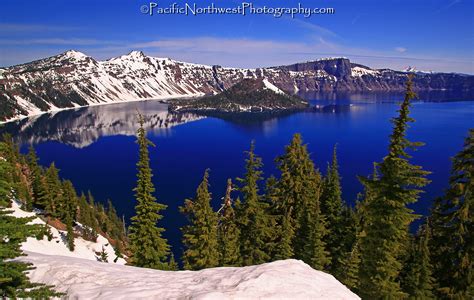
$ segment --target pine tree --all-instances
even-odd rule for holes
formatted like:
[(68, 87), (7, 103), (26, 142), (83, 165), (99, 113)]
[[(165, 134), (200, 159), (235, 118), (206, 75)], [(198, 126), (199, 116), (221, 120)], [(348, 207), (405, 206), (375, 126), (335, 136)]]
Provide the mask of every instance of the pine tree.
[(52, 297), (58, 297), (63, 294), (57, 293), (49, 286), (37, 283), (31, 283), (26, 272), (34, 268), (29, 264), (10, 260), (19, 256), (24, 255), (20, 248), (22, 243), (29, 237), (33, 236), (41, 239), (45, 233), (45, 227), (36, 224), (32, 225), (28, 224), (33, 218), (17, 218), (10, 215), (8, 210), (4, 207), (0, 206), (0, 295), (3, 297), (16, 299), (17, 298), (46, 299)]
[[(38, 163), (38, 158), (36, 154), (35, 149), (31, 146), (28, 153), (28, 164), (30, 171), (30, 179), (32, 191), (33, 204), (36, 205), (41, 206), (41, 204), (46, 202), (47, 195), (43, 181), (43, 177), (42, 170)], [(43, 208), (45, 207), (40, 207)]]
[(323, 184), (323, 192), (321, 198), (321, 212), (326, 217), (328, 234), (326, 239), (329, 253), (331, 254), (332, 259), (330, 267), (331, 274), (339, 273), (338, 272), (341, 268), (340, 262), (344, 255), (344, 245), (342, 240), (345, 236), (344, 232), (342, 216), (343, 206), (338, 162), (337, 157), (337, 147), (334, 145), (332, 163), (328, 168), (327, 174)]
[(399, 298), (407, 296), (400, 289), (399, 276), (401, 271), (409, 240), (409, 225), (416, 217), (407, 205), (417, 201), (421, 192), (420, 188), (429, 183), (426, 178), (427, 172), (409, 162), (410, 156), (406, 153), (407, 148), (414, 149), (421, 144), (411, 142), (406, 139), (406, 131), (408, 127), (408, 123), (414, 120), (409, 117), (411, 101), (415, 96), (412, 90), (412, 81), (409, 77), (405, 98), (400, 107), (399, 116), (393, 119), (393, 131), (391, 135), (388, 154), (378, 166), (380, 177), (376, 179), (360, 178), (362, 182), (373, 195), (373, 199), (365, 205), (365, 221), (364, 229), (365, 235), (361, 240), (360, 246), (361, 254), (360, 283), (360, 294), (364, 297), (373, 299), (388, 298)]
[(269, 219), (266, 213), (268, 207), (267, 203), (263, 202), (259, 193), (259, 182), (262, 178), (262, 170), (261, 172), (262, 163), (261, 158), (254, 153), (255, 145), (252, 140), (250, 150), (246, 152), (247, 156), (246, 163), (246, 171), (243, 178), (236, 178), (240, 183), (239, 191), (242, 195), (243, 199), (242, 203), (237, 202), (237, 216), (239, 227), (241, 232), (240, 237), (240, 248), (242, 263), (245, 266), (259, 264), (269, 261), (270, 257), (267, 243), (270, 238), (270, 233), (272, 229), (269, 225)]
[(41, 239), (46, 232), (44, 226), (28, 224), (33, 218), (17, 218), (9, 214), (12, 212), (7, 209), (11, 205), (13, 185), (14, 185), (12, 174), (12, 161), (8, 160), (8, 146), (4, 143), (0, 141), (0, 296), (6, 298), (25, 298), (42, 299), (62, 295), (53, 291), (51, 287), (40, 284), (30, 282), (26, 272), (32, 269), (31, 265), (24, 263), (11, 260), (19, 256), (24, 255), (21, 249), (21, 244), (26, 241), (27, 237), (34, 236)]
[(231, 195), (233, 189), (232, 180), (229, 178), (227, 182), (226, 194), (220, 212), (219, 219), (218, 232), (219, 262), (219, 266), (239, 266), (240, 262), (240, 255), (239, 240), (240, 232), (236, 222), (236, 218)]
[(63, 220), (66, 225), (67, 231), (66, 239), (68, 248), (70, 251), (74, 251), (75, 247), (74, 242), (74, 230), (73, 225), (76, 217), (77, 197), (76, 193), (71, 181), (67, 180), (62, 183), (62, 203), (58, 203), (58, 216)]
[(50, 166), (46, 171), (46, 186), (47, 196), (44, 203), (40, 204), (44, 206), (45, 214), (56, 218), (60, 217), (58, 210), (58, 206), (62, 204), (62, 187), (61, 182), (59, 176), (59, 171), (53, 162)]
[[(295, 257), (315, 266), (327, 265), (329, 256), (326, 250), (324, 239), (327, 233), (325, 219), (320, 210), (321, 180), (320, 173), (316, 170), (305, 145), (304, 145), (300, 134), (295, 134), (291, 142), (285, 149), (285, 153), (276, 160), (281, 174), (278, 186), (281, 199), (281, 204), (287, 216), (288, 220), (285, 221), (292, 227), (287, 229), (288, 234), (295, 233), (292, 238), (293, 252)], [(315, 261), (321, 259), (320, 263)]]
[(198, 270), (217, 266), (219, 262), (219, 257), (217, 237), (217, 226), (218, 222), (217, 217), (210, 204), (211, 200), (211, 195), (209, 191), (209, 170), (207, 169), (204, 174), (203, 179), (196, 192), (196, 197), (193, 199), (186, 199), (183, 207), (180, 207), (180, 211), (187, 216), (189, 224), (182, 228), (183, 236), (183, 243), (185, 247), (183, 258), (184, 268), (188, 270)]
[(416, 237), (412, 239), (408, 261), (405, 262), (401, 277), (401, 284), (404, 291), (408, 294), (410, 299), (433, 299), (433, 292), (432, 294), (434, 280), (432, 276), (432, 266), (430, 260), (430, 254), (428, 246), (430, 239), (430, 232), (431, 230), (426, 223), (425, 225), (421, 227)]
[(137, 142), (139, 146), (139, 160), (137, 164), (137, 185), (135, 189), (135, 198), (137, 202), (135, 209), (136, 215), (131, 218), (131, 223), (129, 236), (131, 255), (131, 264), (139, 267), (143, 267), (159, 269), (166, 269), (167, 265), (167, 258), (169, 251), (169, 246), (166, 240), (161, 236), (165, 229), (157, 227), (157, 222), (163, 217), (158, 213), (162, 210), (166, 209), (167, 206), (156, 202), (156, 198), (153, 195), (155, 189), (152, 180), (152, 171), (150, 167), (150, 163), (148, 147), (154, 145), (151, 141), (147, 139), (143, 118), (140, 114), (139, 119), (140, 126), (137, 132), (138, 135)]
[(274, 176), (270, 176), (266, 182), (265, 196), (270, 204), (270, 217), (272, 217), (274, 222), (271, 242), (272, 246), (271, 253), (271, 260), (280, 260), (292, 258), (294, 254), (293, 250), (292, 241), (294, 234), (294, 228), (291, 223), (292, 217), (292, 211), (293, 207), (288, 207), (284, 206), (281, 200), (278, 180)]
[(170, 261), (169, 259), (167, 270), (171, 271), (175, 271), (179, 270), (179, 267), (176, 261), (175, 260), (174, 255), (172, 252), (170, 255)]
[(474, 197), (473, 193), (474, 181), (474, 129), (471, 129), (465, 141), (464, 147), (453, 159), (453, 164), (448, 188), (444, 196), (435, 201), (430, 218), (433, 233), (430, 245), (434, 270), (433, 274), (437, 282), (437, 295), (444, 298), (457, 299), (471, 299), (474, 295), (474, 268), (473, 264), (474, 258)]

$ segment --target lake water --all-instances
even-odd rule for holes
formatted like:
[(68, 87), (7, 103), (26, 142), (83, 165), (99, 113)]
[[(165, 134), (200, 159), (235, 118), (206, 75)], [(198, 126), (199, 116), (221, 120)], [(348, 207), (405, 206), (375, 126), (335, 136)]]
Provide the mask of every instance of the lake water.
[[(7, 124), (0, 130), (10, 132), (22, 146), (22, 151), (26, 152), (29, 144), (34, 144), (40, 158), (40, 163), (46, 166), (54, 161), (61, 172), (62, 177), (72, 180), (78, 190), (91, 191), (98, 201), (112, 200), (119, 214), (123, 214), (128, 219), (133, 213), (134, 203), (132, 190), (134, 186), (138, 151), (134, 135), (137, 128), (136, 109), (140, 110), (146, 117), (146, 125), (149, 130), (149, 137), (157, 146), (151, 150), (151, 164), (153, 169), (158, 201), (168, 205), (161, 224), (166, 228), (166, 235), (177, 257), (181, 256), (180, 229), (185, 219), (177, 210), (186, 197), (192, 197), (205, 169), (211, 168), (210, 181), (214, 207), (218, 207), (225, 190), (227, 178), (234, 178), (243, 175), (245, 153), (252, 139), (256, 141), (256, 153), (263, 158), (265, 176), (272, 174), (278, 175), (273, 163), (274, 158), (280, 154), (295, 132), (301, 133), (318, 167), (324, 172), (331, 157), (333, 146), (337, 143), (344, 199), (352, 205), (362, 188), (355, 176), (371, 174), (373, 162), (381, 160), (386, 153), (387, 143), (391, 128), (389, 120), (397, 114), (397, 101), (401, 99), (401, 95), (359, 94), (306, 95), (314, 105), (330, 105), (318, 112), (295, 114), (261, 120), (250, 118), (225, 120), (216, 118), (204, 118), (192, 114), (172, 115), (167, 113), (166, 105), (156, 101), (138, 102), (97, 106), (48, 114)], [(474, 127), (474, 102), (467, 101), (453, 102), (437, 102), (441, 100), (454, 100), (444, 95), (432, 97), (428, 95), (420, 98), (435, 102), (418, 101), (413, 104), (412, 115), (416, 120), (409, 130), (409, 140), (426, 142), (426, 145), (413, 154), (413, 162), (434, 173), (429, 176), (432, 181), (421, 200), (413, 206), (417, 213), (426, 214), (433, 198), (440, 195), (446, 187), (450, 169), (450, 158), (460, 150), (469, 128)]]

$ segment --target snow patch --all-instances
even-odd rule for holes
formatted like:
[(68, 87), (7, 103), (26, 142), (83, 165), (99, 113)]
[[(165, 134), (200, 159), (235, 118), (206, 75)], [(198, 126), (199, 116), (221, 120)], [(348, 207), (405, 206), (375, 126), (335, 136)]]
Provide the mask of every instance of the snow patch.
[[(116, 257), (114, 249), (107, 239), (101, 235), (98, 235), (97, 242), (87, 241), (80, 237), (75, 238), (75, 250), (71, 251), (68, 249), (65, 241), (66, 233), (65, 231), (61, 231), (49, 225), (48, 226), (53, 236), (53, 238), (50, 242), (46, 236), (39, 240), (33, 237), (29, 237), (26, 242), (23, 243), (21, 249), (24, 251), (38, 254), (55, 255), (78, 258), (94, 261), (97, 261), (97, 256), (96, 252), (101, 252), (103, 248), (107, 254), (109, 263), (112, 263)], [(19, 218), (26, 217), (37, 217), (30, 222), (32, 224), (47, 224), (33, 212), (27, 212), (21, 209), (19, 203), (14, 201), (11, 208), (6, 209), (12, 211), (11, 215)], [(125, 259), (118, 258), (116, 263), (122, 265), (126, 263)]]
[(26, 251), (27, 256), (20, 259), (34, 264), (36, 268), (30, 272), (31, 281), (55, 285), (59, 291), (66, 292), (71, 299), (162, 299), (340, 299), (361, 299), (331, 275), (313, 269), (301, 261), (291, 259), (247, 267), (228, 267), (214, 268), (197, 271), (163, 271), (112, 264), (108, 264), (70, 257), (46, 255)]
[(281, 94), (285, 94), (285, 92), (284, 92), (280, 89), (271, 83), (266, 79), (263, 79), (263, 83), (265, 88), (273, 91), (276, 93)]

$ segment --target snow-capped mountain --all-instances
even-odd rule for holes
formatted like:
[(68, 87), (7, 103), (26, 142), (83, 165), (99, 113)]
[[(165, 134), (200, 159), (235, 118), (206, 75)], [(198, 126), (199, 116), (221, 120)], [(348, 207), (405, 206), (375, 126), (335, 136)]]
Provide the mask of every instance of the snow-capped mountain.
[[(16, 259), (34, 264), (35, 268), (28, 272), (32, 282), (43, 283), (54, 286), (57, 291), (64, 292), (66, 299), (237, 299), (361, 299), (329, 274), (315, 270), (301, 261), (290, 259), (260, 265), (244, 267), (228, 267), (212, 268), (199, 271), (161, 271), (123, 265), (127, 262), (121, 258), (116, 258), (113, 248), (103, 236), (99, 235), (96, 242), (85, 241), (80, 237), (75, 238), (75, 251), (69, 251), (63, 237), (65, 233), (47, 224), (53, 236), (51, 240), (46, 237), (40, 240), (32, 237), (22, 244), (22, 249), (26, 255)], [(36, 217), (35, 213), (22, 210), (18, 202), (12, 202), (11, 214), (17, 217)], [(107, 254), (108, 263), (98, 261), (98, 253), (104, 250)], [(45, 225), (44, 221), (37, 217), (31, 222)]]
[[(166, 58), (151, 57), (137, 51), (105, 61), (99, 61), (78, 51), (70, 50), (62, 54), (25, 64), (0, 69), (0, 120), (7, 120), (65, 108), (124, 101), (152, 99), (168, 99), (182, 97), (193, 97), (216, 93), (237, 83), (244, 78), (262, 78), (279, 89), (289, 93), (320, 91), (403, 91), (407, 72), (384, 69), (377, 70), (361, 65), (352, 63), (346, 58), (330, 58), (284, 66), (252, 69), (226, 68), (219, 66), (209, 66), (182, 62)], [(419, 90), (457, 90), (461, 91), (474, 89), (474, 76), (440, 73), (426, 74), (418, 72), (415, 81), (415, 88)]]

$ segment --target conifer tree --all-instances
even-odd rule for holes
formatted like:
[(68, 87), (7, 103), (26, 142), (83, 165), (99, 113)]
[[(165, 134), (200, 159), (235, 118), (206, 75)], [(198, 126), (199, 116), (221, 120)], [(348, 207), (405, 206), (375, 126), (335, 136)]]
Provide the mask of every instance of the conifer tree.
[(401, 284), (404, 291), (408, 294), (410, 299), (433, 299), (433, 293), (432, 293), (434, 281), (432, 275), (432, 265), (430, 261), (430, 254), (428, 244), (430, 240), (431, 231), (427, 223), (421, 227), (417, 235), (412, 239), (409, 256), (404, 265), (404, 269), (401, 276)]
[(433, 274), (437, 282), (437, 295), (444, 298), (457, 299), (472, 299), (474, 292), (474, 204), (474, 129), (470, 129), (468, 136), (465, 141), (464, 147), (453, 159), (449, 186), (444, 196), (435, 200), (430, 219), (430, 224), (433, 232), (430, 244), (430, 251), (432, 255), (433, 269)]
[(45, 203), (40, 203), (45, 206), (45, 211), (46, 215), (49, 215), (55, 218), (60, 217), (58, 210), (58, 206), (62, 204), (62, 187), (61, 182), (59, 176), (59, 171), (53, 162), (50, 166), (46, 171), (46, 179), (47, 193), (48, 195)]
[(217, 237), (217, 226), (218, 224), (217, 215), (213, 210), (211, 206), (211, 195), (209, 191), (209, 170), (207, 169), (204, 174), (203, 179), (196, 192), (196, 197), (193, 199), (186, 199), (183, 207), (180, 207), (180, 211), (187, 216), (189, 224), (182, 228), (183, 236), (183, 242), (185, 249), (183, 256), (183, 260), (184, 268), (188, 270), (198, 270), (217, 266), (219, 262), (219, 255)]
[(327, 174), (323, 184), (323, 192), (321, 198), (321, 212), (326, 217), (328, 234), (326, 239), (329, 253), (331, 254), (332, 262), (331, 260), (330, 270), (332, 274), (337, 273), (339, 269), (341, 269), (340, 263), (345, 251), (344, 247), (343, 238), (345, 237), (342, 217), (343, 205), (337, 155), (337, 146), (334, 146), (332, 163), (328, 168)]
[(239, 266), (240, 262), (240, 257), (239, 238), (240, 232), (236, 222), (236, 218), (231, 195), (233, 189), (232, 180), (229, 178), (227, 182), (226, 194), (220, 212), (218, 230), (218, 241), (220, 257), (219, 260), (219, 266)]
[(421, 144), (411, 142), (406, 139), (406, 134), (408, 123), (414, 121), (409, 116), (411, 104), (410, 100), (416, 96), (412, 90), (412, 81), (409, 77), (405, 98), (400, 107), (399, 115), (392, 120), (393, 126), (393, 131), (391, 135), (388, 154), (378, 166), (379, 179), (360, 178), (362, 182), (373, 194), (373, 199), (365, 204), (364, 229), (365, 236), (361, 240), (360, 246), (361, 254), (360, 283), (359, 291), (362, 297), (373, 299), (386, 298), (399, 298), (407, 296), (400, 288), (399, 277), (401, 271), (409, 240), (409, 225), (416, 217), (407, 205), (417, 201), (421, 192), (420, 188), (429, 183), (426, 178), (427, 172), (409, 162), (410, 156), (406, 153), (407, 148), (414, 149)]
[[(292, 241), (294, 256), (312, 265), (318, 266), (327, 264), (328, 253), (325, 249), (325, 244), (324, 239), (327, 233), (325, 219), (320, 210), (321, 182), (320, 172), (316, 170), (305, 145), (304, 145), (300, 134), (295, 134), (291, 142), (285, 149), (285, 153), (277, 159), (278, 167), (281, 173), (281, 177), (278, 184), (281, 200), (281, 204), (287, 214), (288, 221), (292, 228), (287, 229), (288, 234), (294, 233)], [(319, 259), (323, 259), (319, 262), (315, 262)]]
[(153, 195), (155, 189), (152, 180), (152, 171), (150, 167), (150, 163), (148, 147), (154, 145), (151, 141), (147, 139), (143, 118), (139, 113), (139, 120), (140, 126), (137, 132), (138, 137), (137, 142), (139, 146), (139, 160), (137, 164), (137, 184), (134, 190), (136, 202), (135, 211), (136, 215), (131, 218), (131, 225), (129, 231), (129, 235), (131, 255), (131, 264), (139, 267), (143, 267), (159, 269), (166, 269), (167, 265), (167, 258), (169, 251), (169, 246), (166, 240), (162, 236), (164, 229), (157, 226), (157, 222), (163, 217), (158, 213), (162, 210), (166, 209), (167, 206), (156, 202), (156, 198)]
[(167, 270), (171, 271), (175, 271), (179, 270), (179, 267), (176, 261), (175, 260), (174, 255), (172, 252), (170, 255), (170, 259), (168, 265)]
[(294, 234), (294, 228), (291, 223), (293, 206), (288, 207), (284, 206), (281, 200), (278, 180), (274, 176), (270, 176), (266, 182), (265, 196), (270, 204), (270, 215), (273, 219), (274, 224), (273, 225), (274, 229), (272, 235), (273, 236), (271, 242), (272, 246), (271, 253), (271, 260), (280, 260), (292, 258), (294, 254), (293, 250), (292, 241)]
[(67, 231), (66, 239), (68, 248), (70, 251), (74, 251), (75, 247), (74, 242), (74, 231), (73, 226), (76, 214), (76, 206), (77, 196), (74, 188), (71, 181), (67, 180), (63, 182), (63, 194), (62, 201), (61, 205), (57, 206), (61, 208), (58, 213), (59, 217), (63, 220), (66, 225)]
[(269, 225), (269, 219), (266, 213), (268, 207), (267, 203), (263, 202), (259, 193), (259, 183), (262, 179), (262, 170), (261, 172), (262, 163), (261, 158), (254, 153), (255, 145), (252, 140), (250, 150), (246, 152), (247, 156), (246, 163), (246, 171), (243, 178), (236, 178), (240, 183), (239, 190), (243, 199), (242, 203), (237, 202), (238, 223), (240, 228), (240, 248), (242, 263), (243, 266), (259, 264), (269, 261), (270, 257), (268, 250), (268, 242), (270, 238), (270, 233), (272, 229)]
[[(30, 179), (32, 191), (33, 204), (41, 206), (42, 203), (46, 203), (47, 194), (43, 180), (42, 168), (38, 165), (38, 158), (36, 154), (35, 149), (31, 146), (28, 153), (28, 164), (30, 171)], [(40, 207), (43, 208), (45, 207)]]
[(26, 241), (27, 237), (34, 236), (42, 238), (45, 233), (45, 227), (35, 224), (36, 225), (27, 224), (35, 218), (17, 218), (10, 215), (11, 212), (7, 208), (11, 206), (11, 201), (13, 196), (12, 192), (14, 183), (12, 176), (13, 165), (11, 161), (8, 161), (7, 146), (4, 142), (0, 142), (0, 296), (6, 298), (22, 298), (43, 299), (62, 295), (53, 291), (51, 287), (40, 284), (30, 282), (26, 272), (32, 269), (31, 265), (24, 263), (11, 260), (24, 254), (21, 249), (21, 244)]

